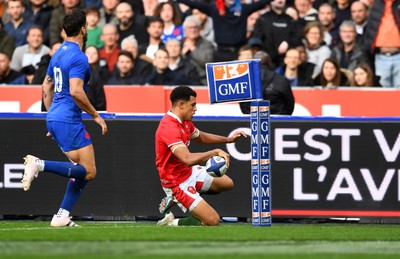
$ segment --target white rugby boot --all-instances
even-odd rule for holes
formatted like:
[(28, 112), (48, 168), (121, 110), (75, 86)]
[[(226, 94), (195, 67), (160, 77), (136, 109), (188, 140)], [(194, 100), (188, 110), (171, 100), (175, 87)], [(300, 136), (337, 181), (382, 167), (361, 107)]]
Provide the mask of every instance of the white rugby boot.
[(39, 169), (38, 165), (36, 164), (36, 160), (38, 160), (38, 158), (31, 155), (26, 155), (28, 156), (24, 157), (25, 162), (23, 163), (25, 164), (24, 173), (23, 177), (21, 181), (23, 186), (24, 191), (28, 191), (30, 189), (31, 183), (34, 179), (38, 177)]
[(170, 226), (174, 220), (175, 218), (172, 212), (168, 213), (167, 213), (164, 218), (158, 221), (157, 224), (159, 226)]
[(58, 214), (54, 214), (50, 224), (53, 227), (79, 227), (79, 225), (72, 221), (71, 218), (72, 218), (71, 216), (67, 217), (60, 217), (56, 215)]

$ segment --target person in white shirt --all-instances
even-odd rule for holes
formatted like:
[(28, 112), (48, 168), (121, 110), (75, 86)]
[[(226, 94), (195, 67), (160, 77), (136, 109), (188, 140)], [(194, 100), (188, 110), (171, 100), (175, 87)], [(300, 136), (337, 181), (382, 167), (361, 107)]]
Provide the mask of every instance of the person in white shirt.
[(19, 72), (24, 67), (31, 65), (37, 69), (37, 65), (40, 61), (42, 56), (48, 54), (50, 50), (47, 46), (43, 45), (43, 32), (40, 26), (33, 25), (28, 31), (27, 38), (27, 44), (17, 47), (14, 52), (12, 58), (10, 66), (14, 70)]

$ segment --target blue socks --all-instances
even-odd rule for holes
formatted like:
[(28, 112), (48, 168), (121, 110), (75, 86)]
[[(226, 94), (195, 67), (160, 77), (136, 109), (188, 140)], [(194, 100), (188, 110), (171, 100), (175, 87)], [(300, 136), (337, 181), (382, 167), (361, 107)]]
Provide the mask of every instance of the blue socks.
[(69, 178), (73, 178), (77, 179), (84, 180), (86, 176), (86, 169), (82, 166), (78, 164), (74, 165), (73, 163), (69, 162), (60, 162), (44, 160), (44, 171), (54, 173), (58, 175), (63, 176)]
[(61, 205), (60, 208), (64, 209), (68, 211), (71, 211), (73, 207), (79, 198), (82, 192), (88, 181), (84, 180), (76, 179), (70, 179), (68, 183), (66, 191)]
[(84, 188), (88, 181), (85, 179), (87, 172), (85, 168), (81, 165), (77, 164), (73, 164), (72, 162), (64, 162), (52, 161), (44, 160), (44, 166), (43, 171), (53, 173), (64, 177), (71, 178), (68, 183), (66, 191), (60, 208), (70, 212), (78, 200)]

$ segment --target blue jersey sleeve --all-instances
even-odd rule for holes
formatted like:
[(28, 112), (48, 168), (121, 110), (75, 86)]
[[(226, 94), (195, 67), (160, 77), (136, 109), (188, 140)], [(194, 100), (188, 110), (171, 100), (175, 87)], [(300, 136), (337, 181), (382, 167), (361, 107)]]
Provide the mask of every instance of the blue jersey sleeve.
[(46, 73), (49, 77), (54, 78), (53, 69), (52, 61), (51, 59), (49, 66), (48, 65), (47, 71)]
[(71, 63), (70, 69), (69, 72), (69, 78), (77, 78), (81, 79), (85, 81), (85, 75), (86, 77), (88, 71), (90, 71), (87, 56), (85, 55), (78, 55), (76, 56), (75, 56)]

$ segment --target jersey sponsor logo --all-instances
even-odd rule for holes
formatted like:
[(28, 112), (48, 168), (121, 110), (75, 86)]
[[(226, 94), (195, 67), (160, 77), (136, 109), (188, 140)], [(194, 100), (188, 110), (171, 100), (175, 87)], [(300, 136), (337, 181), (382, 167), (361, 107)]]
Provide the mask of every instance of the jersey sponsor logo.
[(194, 194), (196, 194), (196, 190), (193, 186), (189, 186), (187, 189), (188, 192)]

